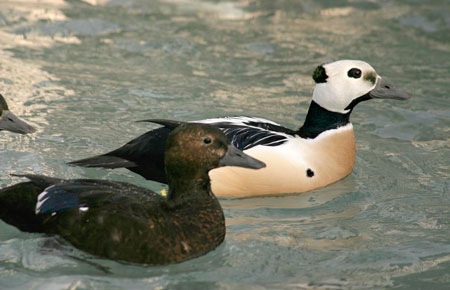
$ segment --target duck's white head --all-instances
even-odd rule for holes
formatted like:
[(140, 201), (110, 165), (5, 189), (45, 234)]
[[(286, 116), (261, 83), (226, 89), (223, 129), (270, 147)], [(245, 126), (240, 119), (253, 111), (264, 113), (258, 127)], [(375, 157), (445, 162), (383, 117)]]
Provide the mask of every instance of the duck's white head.
[(322, 65), (317, 67), (313, 74), (313, 78), (316, 83), (312, 100), (322, 107), (330, 111), (346, 114), (350, 112), (356, 104), (362, 101), (375, 98), (407, 99), (412, 96), (405, 92), (396, 89), (379, 76), (373, 68), (368, 63), (357, 60), (342, 60)]

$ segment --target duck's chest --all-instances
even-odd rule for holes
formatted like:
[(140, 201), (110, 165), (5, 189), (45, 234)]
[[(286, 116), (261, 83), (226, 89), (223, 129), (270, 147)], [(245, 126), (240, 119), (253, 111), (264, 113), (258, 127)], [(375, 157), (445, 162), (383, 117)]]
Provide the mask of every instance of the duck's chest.
[(325, 132), (313, 139), (293, 138), (279, 146), (256, 146), (244, 152), (266, 163), (266, 168), (255, 170), (233, 167), (226, 167), (215, 169), (210, 172), (212, 183), (212, 190), (216, 196), (235, 197), (302, 192), (307, 191), (324, 186), (337, 181), (350, 174), (354, 166), (356, 150), (352, 124)]

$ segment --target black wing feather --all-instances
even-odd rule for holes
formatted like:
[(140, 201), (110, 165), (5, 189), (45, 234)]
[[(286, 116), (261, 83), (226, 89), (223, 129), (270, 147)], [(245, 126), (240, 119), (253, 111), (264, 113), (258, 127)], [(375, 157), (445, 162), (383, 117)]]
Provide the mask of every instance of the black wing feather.
[(44, 192), (39, 195), (38, 202), (36, 206), (36, 213), (45, 214), (57, 212), (64, 210), (71, 209), (79, 207), (78, 197), (79, 195), (79, 191), (66, 191), (63, 187), (59, 186), (51, 186), (46, 188)]
[(259, 145), (268, 146), (277, 146), (287, 142), (288, 138), (286, 135), (295, 135), (295, 131), (289, 129), (284, 127), (269, 123), (247, 121), (249, 122), (244, 122), (246, 125), (235, 124), (226, 122), (213, 124), (222, 130), (232, 144), (241, 150), (246, 150)]
[(71, 162), (69, 164), (78, 166), (89, 167), (118, 168), (124, 167), (142, 176), (147, 179), (163, 183), (167, 183), (164, 167), (164, 155), (165, 143), (168, 136), (173, 129), (165, 127), (161, 127), (146, 133), (132, 140), (121, 147), (115, 150), (105, 154)]
[(137, 164), (129, 160), (122, 158), (114, 156), (102, 155), (91, 157), (79, 160), (74, 161), (67, 163), (70, 165), (86, 167), (100, 167), (109, 169), (122, 168), (128, 168), (138, 166)]
[(150, 190), (142, 188), (129, 184), (120, 182), (103, 180), (78, 179), (76, 180), (66, 180), (61, 183), (47, 187), (39, 196), (38, 202), (36, 210), (39, 214), (46, 214), (63, 211), (70, 209), (79, 209), (80, 207), (95, 208), (108, 208), (109, 205), (115, 202), (119, 199), (124, 199), (128, 202), (135, 200), (136, 202), (143, 201), (147, 202), (164, 200), (161, 196)]

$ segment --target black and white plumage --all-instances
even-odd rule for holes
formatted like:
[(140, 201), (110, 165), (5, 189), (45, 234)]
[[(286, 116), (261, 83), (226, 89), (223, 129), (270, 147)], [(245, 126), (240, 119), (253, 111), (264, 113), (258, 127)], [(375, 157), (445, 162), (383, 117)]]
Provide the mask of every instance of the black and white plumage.
[[(260, 118), (242, 117), (231, 117), (201, 120), (192, 122), (211, 124), (218, 127), (224, 132), (231, 143), (248, 154), (265, 162), (267, 167), (256, 172), (238, 168), (228, 167), (210, 171), (213, 192), (218, 196), (236, 197), (301, 192), (321, 187), (337, 181), (351, 173), (354, 164), (356, 151), (352, 124), (350, 122), (350, 115), (354, 107), (360, 102), (375, 98), (382, 99), (407, 99), (411, 95), (396, 88), (381, 78), (369, 64), (355, 60), (343, 60), (318, 66), (312, 76), (316, 83), (311, 103), (304, 124), (297, 130), (288, 129), (272, 121)], [(162, 169), (164, 164), (162, 158), (165, 139), (173, 128), (184, 122), (154, 119), (149, 121), (163, 125), (163, 127), (150, 131), (131, 141), (120, 148), (105, 154), (72, 162), (70, 164), (80, 166), (114, 168), (124, 167), (141, 175), (147, 179), (166, 183), (165, 173)]]
[(296, 132), (280, 125), (272, 121), (262, 118), (243, 117), (229, 117), (209, 119), (197, 121), (193, 121), (199, 123), (210, 124), (220, 128), (225, 134), (233, 145), (242, 150), (246, 150), (259, 145), (262, 146), (278, 146), (288, 141), (288, 139), (295, 136)]
[[(82, 191), (90, 190), (90, 186), (95, 188), (95, 184), (88, 186), (79, 182), (71, 182), (69, 186), (65, 186), (61, 180), (58, 185), (52, 185), (46, 188), (43, 192), (38, 195), (35, 212), (37, 214), (43, 214), (56, 213), (60, 211), (77, 208), (81, 210), (87, 210), (89, 207), (79, 203), (79, 196)], [(30, 180), (34, 178), (34, 176), (29, 176)]]

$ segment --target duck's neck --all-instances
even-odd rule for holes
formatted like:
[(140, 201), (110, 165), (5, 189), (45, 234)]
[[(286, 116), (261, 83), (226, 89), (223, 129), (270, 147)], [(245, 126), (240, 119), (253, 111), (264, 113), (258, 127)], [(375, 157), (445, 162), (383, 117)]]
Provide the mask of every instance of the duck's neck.
[(206, 176), (201, 176), (193, 178), (170, 178), (169, 176), (169, 187), (167, 199), (174, 202), (182, 201), (187, 199), (191, 200), (196, 198), (203, 199), (207, 198), (209, 196), (214, 196), (211, 194), (210, 181), (209, 177), (206, 173)]
[(338, 128), (347, 125), (350, 121), (351, 108), (348, 113), (339, 113), (330, 111), (324, 108), (319, 105), (314, 101), (312, 101), (309, 108), (305, 121), (303, 125), (297, 132), (298, 135), (303, 138), (314, 138), (323, 132), (329, 130)]

